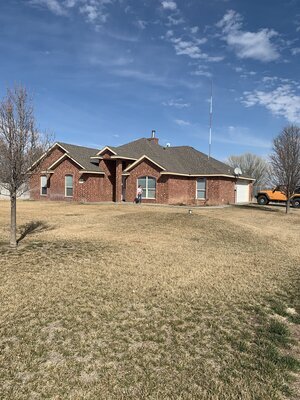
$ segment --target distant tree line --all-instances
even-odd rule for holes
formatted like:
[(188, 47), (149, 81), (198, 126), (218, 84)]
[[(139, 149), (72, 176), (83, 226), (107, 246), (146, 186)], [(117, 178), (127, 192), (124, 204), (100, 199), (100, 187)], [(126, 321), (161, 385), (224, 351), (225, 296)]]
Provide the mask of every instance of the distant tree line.
[(284, 193), (287, 198), (286, 207), (286, 212), (289, 212), (290, 200), (292, 196), (300, 185), (300, 128), (295, 125), (290, 125), (283, 128), (280, 134), (274, 138), (273, 143), (272, 151), (268, 159), (256, 155), (251, 153), (247, 153), (237, 156), (233, 155), (228, 158), (227, 163), (234, 168), (239, 167), (244, 175), (255, 178), (254, 187), (254, 194), (263, 187), (265, 188), (272, 187), (278, 187)]

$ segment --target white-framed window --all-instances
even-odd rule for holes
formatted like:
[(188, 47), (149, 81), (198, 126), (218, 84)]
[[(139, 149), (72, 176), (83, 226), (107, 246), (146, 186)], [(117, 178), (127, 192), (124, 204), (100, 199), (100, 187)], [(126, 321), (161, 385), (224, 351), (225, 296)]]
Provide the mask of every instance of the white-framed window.
[(40, 184), (41, 182), (40, 189), (40, 194), (44, 196), (48, 195), (47, 194), (47, 177), (45, 175), (41, 176)]
[(200, 178), (198, 179), (197, 180), (197, 188), (196, 193), (197, 199), (204, 200), (206, 199), (206, 179), (204, 178)]
[(73, 197), (73, 176), (71, 175), (66, 175), (65, 178), (65, 196), (68, 197)]
[(148, 176), (144, 176), (137, 179), (137, 186), (141, 186), (143, 190), (142, 198), (145, 199), (155, 199), (156, 197), (156, 179), (152, 177)]

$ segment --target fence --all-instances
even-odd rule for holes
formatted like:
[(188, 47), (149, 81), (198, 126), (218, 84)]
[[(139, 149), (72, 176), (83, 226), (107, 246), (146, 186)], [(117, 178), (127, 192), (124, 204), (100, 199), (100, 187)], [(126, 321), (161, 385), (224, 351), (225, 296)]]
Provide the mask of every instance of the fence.
[[(29, 199), (30, 197), (30, 193), (28, 188), (27, 185), (23, 185), (20, 190), (20, 196), (18, 196), (18, 199), (25, 200)], [(0, 200), (9, 200), (9, 193), (7, 189), (0, 184)]]

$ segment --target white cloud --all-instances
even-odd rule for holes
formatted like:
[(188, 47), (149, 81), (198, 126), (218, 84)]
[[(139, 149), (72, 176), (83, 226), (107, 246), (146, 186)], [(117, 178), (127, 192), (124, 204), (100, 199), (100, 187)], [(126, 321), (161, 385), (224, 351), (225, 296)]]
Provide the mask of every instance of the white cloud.
[(177, 9), (177, 5), (175, 1), (170, 0), (166, 0), (161, 2), (163, 8), (169, 10), (173, 11)]
[(181, 99), (171, 99), (167, 101), (162, 103), (165, 106), (173, 107), (178, 108), (186, 108), (190, 107), (190, 103), (186, 103)]
[(235, 52), (238, 57), (243, 59), (250, 58), (264, 62), (276, 60), (280, 56), (274, 43), (270, 42), (272, 38), (278, 35), (277, 32), (271, 29), (262, 29), (256, 32), (246, 31), (242, 30), (242, 23), (243, 19), (241, 15), (233, 10), (229, 10), (217, 24), (217, 27), (221, 28), (223, 32), (223, 38), (231, 49)]
[(204, 76), (208, 78), (211, 78), (212, 77), (212, 73), (206, 70), (205, 66), (199, 66), (197, 70), (192, 72), (192, 75), (200, 76)]
[(227, 130), (226, 134), (221, 135), (219, 134), (215, 135), (214, 139), (218, 142), (232, 144), (241, 145), (251, 147), (262, 148), (266, 148), (266, 149), (271, 147), (271, 141), (266, 140), (263, 138), (259, 138), (254, 135), (250, 132), (248, 128), (244, 127), (236, 126), (229, 126), (223, 130)]
[(260, 105), (264, 107), (269, 110), (272, 114), (278, 116), (282, 116), (292, 123), (300, 123), (300, 96), (296, 94), (294, 88), (289, 84), (282, 84), (273, 90), (267, 91), (257, 90), (250, 92), (244, 92), (244, 96), (242, 99), (243, 104), (247, 107), (251, 107), (256, 105)]
[[(175, 51), (177, 55), (185, 55), (193, 59), (201, 59), (210, 62), (218, 62), (224, 59), (220, 56), (210, 56), (201, 50), (199, 45), (206, 43), (207, 39), (205, 38), (199, 39), (185, 40), (181, 38), (172, 37), (169, 33), (168, 37), (171, 36), (170, 41), (173, 43)], [(171, 30), (167, 32), (172, 32)]]
[(114, 75), (119, 76), (125, 78), (133, 79), (161, 86), (166, 87), (169, 85), (167, 81), (161, 76), (156, 75), (150, 72), (150, 73), (134, 69), (116, 69), (111, 71)]
[(296, 27), (296, 32), (299, 32), (300, 30), (300, 14), (297, 14), (296, 16), (296, 20), (295, 18), (294, 23)]
[(64, 4), (67, 8), (71, 8), (75, 6), (75, 4), (79, 1), (77, 0), (65, 0), (64, 3)]
[(203, 58), (203, 56), (199, 46), (195, 43), (192, 41), (187, 41), (180, 38), (172, 38), (171, 40), (174, 45), (175, 50), (177, 55), (186, 55), (192, 58), (196, 59)]
[(108, 16), (106, 11), (106, 7), (117, 0), (62, 0), (64, 1), (56, 0), (30, 0), (30, 4), (37, 5), (48, 8), (52, 12), (57, 15), (64, 16), (69, 14), (71, 9), (73, 9), (77, 11), (85, 17), (88, 22), (97, 24), (105, 22)]
[(298, 47), (296, 48), (292, 48), (291, 51), (292, 55), (294, 56), (300, 53), (300, 48)]
[(146, 27), (148, 23), (147, 22), (147, 21), (142, 20), (138, 20), (137, 19), (136, 24), (141, 30), (144, 30)]
[(37, 5), (44, 7), (46, 7), (55, 14), (60, 16), (68, 14), (64, 6), (57, 0), (31, 0), (30, 3), (30, 4)]
[(179, 25), (185, 22), (185, 21), (182, 17), (178, 16), (176, 17), (172, 16), (168, 16), (168, 21), (167, 26), (174, 26)]
[(271, 76), (266, 76), (262, 78), (262, 82), (268, 86), (274, 85), (273, 84), (277, 81), (278, 81), (279, 78), (275, 76), (269, 77)]
[(89, 61), (91, 65), (99, 65), (105, 67), (121, 67), (126, 66), (134, 62), (135, 61), (131, 58), (121, 56), (119, 57), (110, 56), (110, 52), (108, 57), (103, 57), (103, 55), (99, 56), (95, 51), (94, 54), (90, 54), (86, 57)]
[[(84, 15), (86, 16), (88, 22), (94, 22), (99, 16), (99, 14), (98, 9), (96, 5), (86, 4), (79, 8), (79, 12)], [(101, 14), (101, 19), (104, 23), (106, 19), (106, 15)]]
[(187, 121), (180, 119), (175, 119), (174, 122), (178, 125), (182, 127), (189, 126), (192, 124), (188, 121)]
[(192, 34), (196, 34), (198, 32), (199, 28), (196, 26), (195, 26), (191, 28), (191, 32)]

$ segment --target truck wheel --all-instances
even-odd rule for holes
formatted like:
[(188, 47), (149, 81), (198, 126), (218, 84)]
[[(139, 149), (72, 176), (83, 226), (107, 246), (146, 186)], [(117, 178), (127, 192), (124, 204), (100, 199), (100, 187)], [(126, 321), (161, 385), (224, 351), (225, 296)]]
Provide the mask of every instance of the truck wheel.
[(300, 207), (300, 198), (296, 198), (292, 200), (292, 203), (293, 207), (298, 208)]
[(260, 205), (267, 205), (269, 202), (268, 198), (266, 196), (262, 195), (257, 198), (257, 203)]

